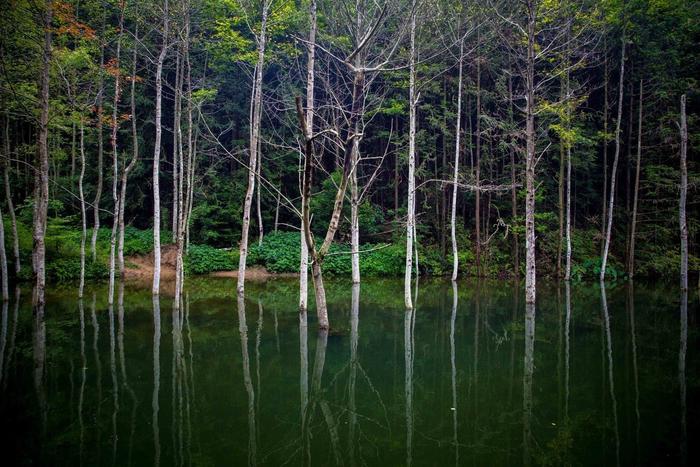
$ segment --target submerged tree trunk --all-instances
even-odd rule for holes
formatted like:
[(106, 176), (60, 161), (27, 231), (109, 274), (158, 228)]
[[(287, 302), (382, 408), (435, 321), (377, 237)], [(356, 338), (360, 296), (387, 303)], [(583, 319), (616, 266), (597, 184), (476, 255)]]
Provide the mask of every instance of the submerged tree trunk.
[(121, 52), (121, 41), (123, 32), (124, 14), (124, 5), (122, 2), (121, 7), (117, 40), (115, 61), (114, 65), (115, 71), (115, 84), (113, 100), (111, 131), (111, 142), (113, 161), (113, 170), (112, 193), (114, 206), (113, 211), (113, 223), (110, 241), (109, 280), (108, 304), (112, 306), (114, 299), (114, 295), (116, 251), (116, 246), (119, 223), (120, 201), (118, 192), (119, 172), (118, 143), (118, 110), (121, 92), (121, 74), (120, 70)]
[(265, 1), (262, 7), (262, 16), (260, 33), (257, 39), (258, 45), (258, 56), (255, 71), (251, 101), (251, 110), (250, 155), (248, 170), (248, 185), (244, 201), (241, 239), (239, 247), (239, 265), (237, 281), (237, 293), (242, 294), (244, 290), (250, 219), (250, 215), (257, 173), (258, 159), (262, 103), (262, 82), (266, 42), (266, 30), (268, 14), (271, 2)]
[(153, 194), (154, 202), (153, 225), (154, 249), (154, 269), (152, 289), (152, 294), (159, 295), (161, 264), (160, 229), (160, 188), (159, 184), (160, 170), (160, 161), (162, 130), (162, 72), (168, 45), (168, 29), (169, 23), (168, 0), (165, 0), (163, 18), (163, 39), (157, 63), (155, 85), (156, 83), (155, 126), (154, 159), (153, 164)]
[(3, 163), (3, 174), (5, 186), (5, 193), (11, 225), (13, 240), (13, 250), (15, 274), (19, 275), (21, 268), (21, 263), (19, 249), (19, 240), (17, 230), (17, 226), (16, 215), (12, 195), (9, 176), (10, 165), (9, 161), (10, 157), (9, 117), (6, 117), (4, 135), (4, 149), (7, 160)]
[(612, 169), (608, 208), (608, 215), (605, 239), (605, 244), (602, 257), (600, 276), (600, 280), (604, 282), (608, 255), (611, 241), (611, 235), (613, 220), (613, 213), (615, 193), (616, 175), (619, 158), (620, 148), (620, 129), (622, 116), (623, 96), (626, 39), (625, 35), (623, 32), (620, 65), (619, 87), (618, 94), (618, 104), (616, 128), (615, 141), (615, 152)]
[(35, 305), (43, 310), (45, 283), (45, 239), (49, 194), (49, 157), (48, 140), (49, 100), (49, 85), (52, 51), (52, 2), (46, 1), (42, 14), (43, 24), (42, 68), (39, 83), (39, 113), (37, 147), (37, 158), (35, 172), (35, 200), (33, 227), (33, 266), (35, 281), (35, 292), (34, 297)]
[(411, 284), (413, 260), (413, 249), (415, 218), (415, 168), (416, 150), (415, 146), (416, 128), (416, 112), (417, 102), (415, 90), (415, 76), (416, 72), (415, 53), (416, 20), (415, 15), (416, 0), (413, 0), (412, 5), (413, 10), (411, 14), (410, 25), (410, 58), (409, 81), (409, 142), (408, 165), (408, 188), (407, 211), (405, 276), (404, 287), (404, 300), (406, 309), (413, 309), (411, 291)]
[(178, 305), (184, 285), (184, 266), (185, 238), (189, 222), (189, 208), (186, 207), (191, 204), (192, 190), (192, 183), (191, 176), (194, 159), (192, 107), (192, 92), (191, 67), (189, 51), (190, 42), (190, 5), (188, 0), (182, 3), (185, 10), (185, 31), (183, 47), (183, 80), (187, 81), (187, 160), (184, 159), (182, 147), (179, 153), (180, 180), (178, 185), (179, 195), (177, 235), (176, 244), (176, 262), (175, 295)]
[[(476, 143), (474, 163), (475, 167), (475, 182), (476, 186), (475, 199), (475, 244), (476, 266), (476, 276), (482, 276), (481, 255), (481, 193), (480, 189), (481, 177), (481, 136), (480, 132), (481, 126), (481, 57), (477, 55), (476, 98), (476, 112), (475, 133)], [(480, 47), (480, 35), (477, 41), (477, 47)]]
[(307, 124), (307, 120), (299, 96), (296, 100), (298, 123), (304, 137), (304, 168), (302, 190), (302, 198), (304, 205), (302, 209), (303, 232), (312, 262), (312, 277), (314, 285), (317, 313), (320, 330), (329, 329), (325, 290), (322, 275), (322, 264), (329, 250), (338, 229), (343, 205), (352, 167), (352, 156), (354, 140), (360, 136), (353, 133), (359, 114), (364, 88), (364, 74), (361, 70), (354, 76), (353, 87), (353, 97), (348, 128), (348, 137), (345, 141), (342, 177), (336, 193), (333, 210), (329, 224), (323, 243), (317, 251), (310, 223), (310, 214), (309, 209), (311, 182), (315, 157), (314, 142), (314, 136)]
[[(306, 126), (309, 132), (313, 134), (314, 108), (315, 65), (315, 47), (317, 23), (317, 15), (316, 0), (310, 0), (309, 7), (309, 33), (307, 67), (306, 98)], [(303, 188), (299, 187), (302, 194), (301, 222), (300, 249), (300, 281), (299, 304), (300, 311), (304, 312), (307, 310), (308, 298), (308, 247), (304, 230), (303, 220), (306, 207)]]
[(640, 80), (639, 88), (638, 117), (637, 153), (635, 182), (634, 187), (633, 198), (632, 217), (630, 229), (630, 238), (628, 266), (629, 276), (633, 280), (635, 267), (635, 243), (638, 203), (640, 178), (641, 170), (642, 135), (643, 97), (643, 81)]
[(679, 214), (681, 253), (681, 289), (684, 291), (688, 289), (688, 228), (686, 218), (686, 207), (688, 178), (687, 171), (687, 152), (688, 136), (686, 112), (686, 94), (681, 95), (680, 126), (681, 141), (680, 154), (680, 168), (681, 176), (680, 191)]
[[(458, 186), (460, 150), (461, 122), (461, 109), (462, 95), (463, 73), (464, 45), (463, 39), (460, 44), (458, 76), (457, 99), (456, 121), (455, 134), (455, 149), (453, 173), (453, 180), (451, 208), (451, 236), (453, 259), (452, 281), (456, 281), (458, 273), (458, 250), (456, 236), (456, 213)], [(454, 293), (456, 302), (456, 290)]]
[(535, 235), (535, 167), (536, 163), (535, 146), (535, 136), (534, 114), (536, 105), (535, 100), (534, 66), (535, 62), (535, 33), (536, 7), (532, 1), (528, 1), (528, 19), (527, 28), (528, 36), (525, 83), (526, 87), (526, 208), (525, 216), (526, 238), (526, 304), (535, 304), (536, 292)]

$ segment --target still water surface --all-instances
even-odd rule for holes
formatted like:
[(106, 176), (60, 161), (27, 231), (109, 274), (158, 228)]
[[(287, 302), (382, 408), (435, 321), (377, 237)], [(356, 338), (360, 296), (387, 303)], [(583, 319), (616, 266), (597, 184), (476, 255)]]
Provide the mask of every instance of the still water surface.
[(0, 441), (5, 465), (387, 465), (627, 465), (692, 464), (697, 460), (698, 374), (697, 292), (692, 291), (687, 303), (673, 286), (609, 286), (604, 291), (597, 285), (541, 285), (536, 310), (524, 306), (522, 287), (510, 282), (474, 282), (422, 281), (417, 288), (416, 312), (405, 312), (401, 282), (369, 280), (354, 288), (346, 282), (328, 283), (331, 333), (318, 333), (312, 311), (305, 326), (297, 311), (297, 283), (291, 279), (248, 285), (244, 303), (237, 302), (231, 279), (192, 279), (179, 310), (168, 296), (154, 301), (146, 289), (131, 286), (121, 287), (114, 307), (107, 306), (106, 287), (90, 288), (81, 302), (72, 288), (50, 289), (43, 316), (32, 311), (29, 289), (3, 308), (0, 335)]

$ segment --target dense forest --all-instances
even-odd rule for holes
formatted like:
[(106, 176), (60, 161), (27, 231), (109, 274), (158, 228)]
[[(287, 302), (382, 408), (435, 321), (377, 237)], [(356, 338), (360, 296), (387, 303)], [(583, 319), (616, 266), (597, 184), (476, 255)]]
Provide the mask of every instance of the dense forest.
[(308, 270), (322, 327), (325, 305), (323, 275), (405, 276), (407, 308), (411, 307), (410, 279), (415, 275), (525, 277), (526, 301), (534, 304), (536, 276), (581, 280), (683, 277), (683, 288), (700, 272), (698, 249), (698, 77), (700, 73), (700, 3), (693, 0), (386, 0), (379, 2), (364, 0), (4, 0), (0, 17), (0, 155), (3, 189), (0, 221), (0, 256), (5, 297), (8, 280), (32, 280), (42, 296), (46, 281), (79, 280), (81, 295), (85, 280), (109, 280), (111, 304), (116, 279), (129, 267), (129, 256), (150, 254), (154, 264), (152, 293), (159, 294), (162, 251), (174, 251), (177, 295), (187, 274), (238, 268), (238, 291), (243, 292), (246, 267), (258, 263), (271, 272), (304, 272), (300, 277), (300, 307), (305, 308)]

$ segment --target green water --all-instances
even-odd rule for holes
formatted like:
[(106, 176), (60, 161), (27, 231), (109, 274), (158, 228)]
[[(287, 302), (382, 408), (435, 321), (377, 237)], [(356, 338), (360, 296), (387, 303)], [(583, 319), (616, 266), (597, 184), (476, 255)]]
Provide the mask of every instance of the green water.
[(0, 414), (4, 465), (336, 465), (648, 465), (693, 463), (697, 459), (698, 379), (697, 291), (691, 291), (687, 309), (674, 286), (609, 286), (603, 295), (599, 285), (573, 285), (569, 294), (563, 286), (541, 283), (536, 310), (525, 308), (522, 288), (511, 282), (459, 282), (456, 292), (448, 281), (423, 281), (417, 286), (416, 312), (405, 312), (401, 282), (368, 280), (358, 289), (343, 281), (328, 284), (331, 333), (318, 334), (312, 310), (305, 329), (297, 311), (297, 284), (293, 279), (248, 285), (242, 310), (234, 296), (232, 279), (192, 279), (178, 311), (168, 296), (154, 303), (147, 290), (127, 285), (112, 308), (107, 305), (106, 287), (89, 288), (81, 304), (72, 288), (49, 290), (43, 317), (32, 309), (29, 289), (3, 308), (0, 339)]

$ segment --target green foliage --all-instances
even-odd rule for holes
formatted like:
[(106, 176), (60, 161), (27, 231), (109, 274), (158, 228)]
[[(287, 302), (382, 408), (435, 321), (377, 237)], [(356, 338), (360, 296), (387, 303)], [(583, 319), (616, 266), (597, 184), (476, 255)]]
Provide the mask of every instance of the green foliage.
[(224, 250), (205, 245), (190, 245), (188, 252), (185, 258), (185, 270), (187, 274), (205, 274), (217, 271), (230, 270), (236, 269), (238, 262), (238, 251)]
[[(577, 281), (590, 280), (598, 280), (602, 267), (602, 258), (598, 257), (599, 258), (589, 258), (580, 263), (573, 265), (571, 274), (573, 280)], [(606, 266), (606, 281), (613, 281), (622, 280), (626, 279), (626, 274), (622, 268), (611, 261), (610, 260)]]
[[(61, 258), (48, 262), (46, 268), (47, 276), (52, 280), (59, 282), (67, 282), (79, 280), (80, 274), (80, 258), (69, 257), (67, 258)], [(85, 280), (102, 280), (107, 278), (109, 273), (107, 266), (102, 262), (98, 262), (86, 261), (85, 268)]]

